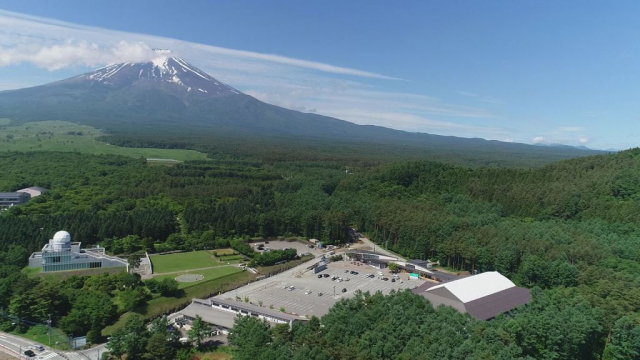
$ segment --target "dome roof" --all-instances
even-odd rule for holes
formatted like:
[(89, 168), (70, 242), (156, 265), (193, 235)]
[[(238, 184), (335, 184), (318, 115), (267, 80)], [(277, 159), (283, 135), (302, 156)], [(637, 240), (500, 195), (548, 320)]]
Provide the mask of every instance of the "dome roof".
[(71, 242), (71, 238), (70, 234), (66, 231), (59, 231), (55, 233), (53, 237), (53, 242), (56, 243), (69, 243)]

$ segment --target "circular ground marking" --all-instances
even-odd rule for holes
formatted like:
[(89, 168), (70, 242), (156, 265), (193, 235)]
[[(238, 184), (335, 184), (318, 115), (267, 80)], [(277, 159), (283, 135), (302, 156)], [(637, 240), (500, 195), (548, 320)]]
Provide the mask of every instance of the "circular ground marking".
[(183, 274), (176, 277), (175, 280), (179, 282), (187, 282), (185, 283), (192, 282), (196, 282), (201, 280), (205, 277), (204, 276), (199, 274)]

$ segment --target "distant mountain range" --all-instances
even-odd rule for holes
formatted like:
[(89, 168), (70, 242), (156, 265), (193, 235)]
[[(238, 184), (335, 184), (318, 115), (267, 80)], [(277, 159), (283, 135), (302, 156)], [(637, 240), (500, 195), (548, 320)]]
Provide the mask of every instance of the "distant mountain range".
[(459, 150), (479, 148), (490, 151), (528, 151), (542, 154), (560, 152), (563, 157), (582, 156), (597, 152), (585, 149), (559, 147), (548, 149), (531, 145), (407, 132), (378, 126), (360, 125), (321, 115), (295, 111), (264, 103), (223, 83), (167, 50), (156, 50), (157, 58), (150, 62), (113, 64), (79, 76), (36, 87), (0, 92), (0, 117), (10, 118), (14, 123), (45, 120), (65, 120), (94, 126), (116, 134), (164, 130), (168, 132), (222, 134), (326, 139), (380, 143), (407, 146), (450, 147)]

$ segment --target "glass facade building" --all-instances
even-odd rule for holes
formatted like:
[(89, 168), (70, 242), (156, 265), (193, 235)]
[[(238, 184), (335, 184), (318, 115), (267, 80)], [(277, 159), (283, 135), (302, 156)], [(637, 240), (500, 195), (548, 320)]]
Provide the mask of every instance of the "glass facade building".
[(64, 231), (59, 231), (54, 236), (43, 248), (41, 252), (36, 252), (31, 255), (29, 259), (29, 267), (40, 267), (43, 272), (51, 272), (90, 269), (109, 267), (121, 267), (128, 268), (128, 264), (126, 260), (105, 254), (105, 249), (100, 247), (85, 249), (81, 249), (81, 243), (77, 242), (72, 243), (70, 235)]
[(45, 272), (75, 270), (103, 267), (101, 261), (90, 261), (74, 262), (71, 248), (58, 251), (46, 251), (42, 253), (42, 271)]

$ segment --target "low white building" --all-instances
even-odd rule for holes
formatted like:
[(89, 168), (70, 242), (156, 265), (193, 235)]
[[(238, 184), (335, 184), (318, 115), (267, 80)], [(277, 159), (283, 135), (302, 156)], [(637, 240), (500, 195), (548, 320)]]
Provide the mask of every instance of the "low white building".
[(35, 268), (40, 267), (43, 272), (52, 272), (70, 270), (88, 269), (110, 267), (123, 267), (128, 269), (128, 262), (123, 259), (105, 254), (105, 249), (99, 247), (93, 248), (81, 249), (81, 242), (71, 242), (71, 237), (69, 233), (65, 231), (57, 231), (51, 240), (42, 248), (41, 252), (34, 252), (29, 258), (29, 267)]
[(48, 191), (50, 190), (42, 187), (34, 186), (35, 187), (30, 187), (18, 190), (17, 191), (17, 192), (28, 193), (31, 197), (32, 198), (39, 196)]
[(435, 308), (441, 305), (450, 306), (463, 313), (467, 313), (479, 320), (488, 320), (498, 315), (528, 303), (531, 299), (531, 294), (529, 289), (518, 287), (506, 277), (497, 272), (487, 272), (440, 284), (428, 282), (411, 291), (428, 299)]

